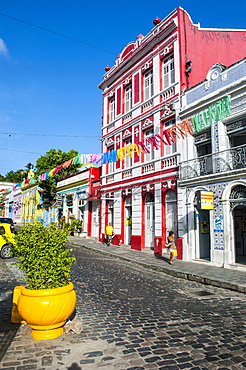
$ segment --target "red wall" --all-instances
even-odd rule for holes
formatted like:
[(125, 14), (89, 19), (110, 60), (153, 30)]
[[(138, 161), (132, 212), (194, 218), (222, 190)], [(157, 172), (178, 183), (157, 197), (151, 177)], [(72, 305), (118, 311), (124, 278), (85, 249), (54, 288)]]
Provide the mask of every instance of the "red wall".
[[(200, 30), (193, 24), (185, 11), (178, 7), (180, 47), (181, 89), (182, 91), (185, 87), (189, 88), (206, 79), (206, 75), (213, 64), (220, 63), (228, 66), (246, 56), (246, 31), (233, 31), (220, 29), (208, 30), (204, 29)], [(188, 81), (185, 72), (185, 64), (187, 60), (192, 60), (192, 72), (189, 74)]]

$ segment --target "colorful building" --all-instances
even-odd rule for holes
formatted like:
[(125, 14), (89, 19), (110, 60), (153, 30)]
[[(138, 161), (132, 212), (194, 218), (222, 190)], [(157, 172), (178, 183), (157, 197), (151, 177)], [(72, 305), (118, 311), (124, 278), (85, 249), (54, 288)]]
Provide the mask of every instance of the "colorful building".
[(22, 199), (22, 193), (20, 188), (16, 188), (12, 190), (13, 198), (13, 219), (16, 224), (21, 224), (21, 217)]
[(115, 232), (114, 243), (119, 245), (122, 243), (130, 245), (134, 249), (152, 248), (160, 252), (166, 241), (168, 231), (173, 230), (178, 238), (178, 243), (182, 246), (183, 228), (178, 218), (181, 212), (177, 198), (177, 181), (179, 177), (179, 161), (183, 146), (182, 142), (191, 129), (188, 122), (181, 126), (178, 115), (181, 101), (180, 97), (182, 92), (205, 79), (208, 70), (214, 63), (222, 63), (227, 66), (245, 56), (246, 30), (204, 29), (193, 23), (188, 13), (179, 7), (163, 19), (155, 18), (154, 27), (146, 36), (139, 35), (136, 41), (129, 43), (119, 55), (113, 67), (106, 67), (103, 79), (99, 86), (103, 91), (102, 149), (105, 156), (102, 168), (100, 227), (100, 240), (103, 240), (105, 227), (109, 222), (113, 222)]
[(60, 180), (57, 184), (56, 205), (59, 219), (63, 216), (65, 216), (65, 222), (69, 223), (74, 219), (82, 221), (83, 229), (82, 236), (89, 236), (98, 237), (99, 233), (100, 192), (100, 183), (101, 167), (91, 167)]
[(3, 216), (12, 218), (13, 207), (13, 203), (11, 191), (14, 184), (10, 182), (0, 182), (0, 216)]
[(209, 263), (221, 267), (245, 269), (246, 260), (246, 110), (246, 57), (228, 67), (217, 63), (212, 66), (208, 72), (205, 80), (185, 92), (182, 99), (182, 108), (180, 114), (181, 123), (189, 120), (193, 122), (194, 132), (183, 140), (183, 148), (180, 166), (179, 193), (179, 210), (178, 219), (182, 225), (182, 232), (184, 259), (190, 261), (194, 260), (203, 263)]

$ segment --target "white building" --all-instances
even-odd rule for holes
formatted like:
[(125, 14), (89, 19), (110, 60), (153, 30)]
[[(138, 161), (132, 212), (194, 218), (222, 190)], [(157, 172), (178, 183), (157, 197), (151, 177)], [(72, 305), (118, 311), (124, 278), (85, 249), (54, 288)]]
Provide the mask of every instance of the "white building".
[(246, 116), (246, 57), (236, 63), (226, 68), (220, 64), (215, 64), (208, 72), (206, 80), (186, 91), (183, 97), (180, 119), (182, 123), (187, 119), (194, 124), (194, 133), (183, 140), (183, 147), (180, 168), (180, 179), (178, 183), (179, 192), (178, 197), (181, 206), (178, 218), (180, 225), (183, 225), (183, 235), (184, 260), (194, 260), (223, 267), (246, 269)]

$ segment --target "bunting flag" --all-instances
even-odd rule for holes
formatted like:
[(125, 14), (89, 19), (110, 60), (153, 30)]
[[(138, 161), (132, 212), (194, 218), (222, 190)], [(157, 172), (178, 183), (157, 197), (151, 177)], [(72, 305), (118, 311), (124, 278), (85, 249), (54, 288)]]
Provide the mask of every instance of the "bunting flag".
[(131, 158), (135, 152), (139, 156), (143, 153), (150, 153), (150, 149), (147, 147), (147, 143), (151, 145), (152, 150), (156, 150), (160, 148), (161, 144), (170, 145), (178, 139), (176, 138), (184, 138), (188, 135), (192, 135), (194, 130), (193, 118), (189, 118), (163, 131), (163, 137), (158, 134), (148, 138), (144, 141), (140, 141), (136, 143), (120, 148), (116, 150), (112, 150), (104, 153), (90, 154), (79, 154), (73, 158), (61, 164), (55, 168), (40, 175), (39, 175), (37, 179), (33, 178), (24, 180), (16, 185), (11, 189), (15, 189), (21, 187), (27, 184), (34, 184), (38, 182), (44, 181), (56, 174), (63, 168), (67, 168), (72, 165), (91, 166), (96, 167), (108, 163), (115, 162), (118, 160), (123, 161), (127, 155)]

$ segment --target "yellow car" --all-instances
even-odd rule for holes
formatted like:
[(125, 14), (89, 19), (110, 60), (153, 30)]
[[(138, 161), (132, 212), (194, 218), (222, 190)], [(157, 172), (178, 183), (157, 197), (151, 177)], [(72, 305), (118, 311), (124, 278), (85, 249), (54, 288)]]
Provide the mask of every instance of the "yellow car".
[[(12, 232), (11, 225), (6, 223), (0, 223), (0, 256), (5, 259), (7, 258), (11, 258), (12, 257), (11, 254), (12, 249), (13, 249), (11, 244), (14, 239), (14, 233)], [(8, 239), (7, 241), (5, 238), (6, 236)]]

